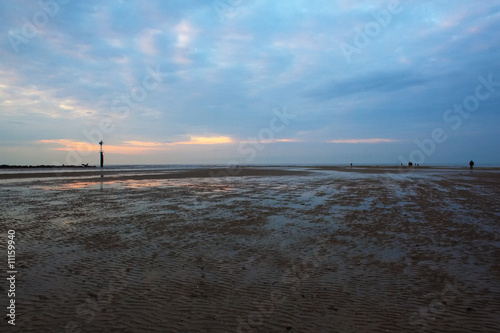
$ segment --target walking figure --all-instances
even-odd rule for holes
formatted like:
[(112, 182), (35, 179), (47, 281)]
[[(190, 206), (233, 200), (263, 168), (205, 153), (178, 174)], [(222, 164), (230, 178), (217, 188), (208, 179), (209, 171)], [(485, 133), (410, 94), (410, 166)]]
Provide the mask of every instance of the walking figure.
[(474, 164), (475, 163), (471, 160), (469, 163), (470, 168), (472, 171)]

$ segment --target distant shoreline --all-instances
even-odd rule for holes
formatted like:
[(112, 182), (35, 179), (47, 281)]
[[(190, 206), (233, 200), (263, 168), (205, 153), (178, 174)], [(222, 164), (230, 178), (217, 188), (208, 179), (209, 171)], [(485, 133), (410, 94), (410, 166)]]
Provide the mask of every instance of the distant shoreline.
[[(199, 178), (222, 177), (263, 176), (294, 176), (311, 174), (315, 171), (331, 171), (368, 174), (386, 174), (397, 173), (408, 174), (416, 172), (420, 173), (437, 172), (465, 172), (469, 174), (469, 168), (427, 167), (410, 167), (362, 166), (354, 167), (346, 166), (338, 167), (328, 166), (290, 167), (283, 166), (279, 167), (260, 166), (227, 168), (217, 167), (213, 167), (209, 168), (205, 167), (199, 168), (153, 169), (147, 170), (133, 169), (125, 170), (110, 170), (88, 167), (65, 166), (64, 168), (48, 167), (59, 171), (22, 172), (25, 170), (34, 168), (20, 168), (19, 172), (0, 173), (0, 180), (33, 178), (34, 179), (75, 177), (89, 181), (96, 181), (101, 180), (105, 175), (107, 180), (135, 180), (158, 179)], [(486, 174), (491, 174), (495, 177), (500, 177), (500, 168), (475, 168), (471, 174), (478, 176)], [(75, 171), (63, 171), (65, 168), (73, 169)], [(92, 169), (87, 171), (79, 171), (84, 169)]]
[(69, 168), (96, 168), (95, 164), (90, 166), (88, 164), (84, 165), (63, 165), (65, 164), (57, 166), (58, 165), (0, 165), (0, 169), (44, 169), (51, 168), (49, 169)]

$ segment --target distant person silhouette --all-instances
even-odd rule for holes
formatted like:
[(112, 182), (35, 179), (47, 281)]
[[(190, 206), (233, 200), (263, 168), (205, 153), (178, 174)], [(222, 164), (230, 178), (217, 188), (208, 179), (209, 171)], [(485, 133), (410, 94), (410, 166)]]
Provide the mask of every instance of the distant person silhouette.
[(469, 163), (470, 168), (472, 171), (474, 164), (475, 163), (471, 160)]

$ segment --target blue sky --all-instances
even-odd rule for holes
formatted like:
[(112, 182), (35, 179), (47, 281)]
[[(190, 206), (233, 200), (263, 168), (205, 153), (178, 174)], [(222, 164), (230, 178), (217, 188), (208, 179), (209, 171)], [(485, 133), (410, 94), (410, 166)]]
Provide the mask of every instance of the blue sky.
[(415, 163), (466, 163), (473, 158), (477, 165), (500, 162), (499, 128), (500, 108), (500, 1), (300, 1), (227, 0), (155, 1), (78, 1), (60, 0), (24, 1), (0, 1), (0, 164), (98, 164), (98, 142), (103, 137), (106, 162), (110, 164), (188, 163), (247, 164), (270, 163), (390, 163), (397, 164), (411, 160)]

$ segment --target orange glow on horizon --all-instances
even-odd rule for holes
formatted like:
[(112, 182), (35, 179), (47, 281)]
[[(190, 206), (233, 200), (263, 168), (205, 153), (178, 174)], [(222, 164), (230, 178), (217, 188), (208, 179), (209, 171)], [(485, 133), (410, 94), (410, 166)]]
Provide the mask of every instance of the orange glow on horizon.
[(63, 146), (65, 147), (55, 148), (51, 148), (54, 150), (68, 150), (85, 151), (89, 152), (94, 151), (99, 151), (99, 147), (97, 147), (87, 142), (80, 142), (71, 140), (63, 139), (56, 139), (54, 140), (40, 140), (37, 142), (44, 143), (55, 143)]
[(151, 142), (133, 141), (125, 141), (124, 143), (128, 145), (144, 147), (156, 147), (165, 145), (163, 143), (155, 142)]
[(296, 139), (278, 139), (274, 141), (278, 142), (301, 142), (300, 140)]
[(219, 144), (230, 143), (232, 142), (231, 138), (223, 136), (217, 137), (193, 137), (193, 136), (189, 138), (192, 140), (185, 142), (177, 142), (177, 144)]
[[(126, 154), (139, 154), (151, 151), (165, 150), (169, 147), (177, 145), (201, 145), (222, 144), (234, 142), (230, 138), (225, 136), (213, 137), (191, 136), (190, 141), (182, 142), (174, 142), (168, 143), (140, 141), (127, 141), (123, 142), (123, 145), (103, 145), (103, 151), (107, 153)], [(98, 144), (94, 145), (88, 142), (82, 142), (65, 139), (52, 139), (50, 140), (40, 140), (36, 142), (47, 144), (56, 144), (60, 147), (52, 147), (48, 149), (62, 151), (78, 151), (86, 153), (95, 152), (99, 152), (100, 148)]]

